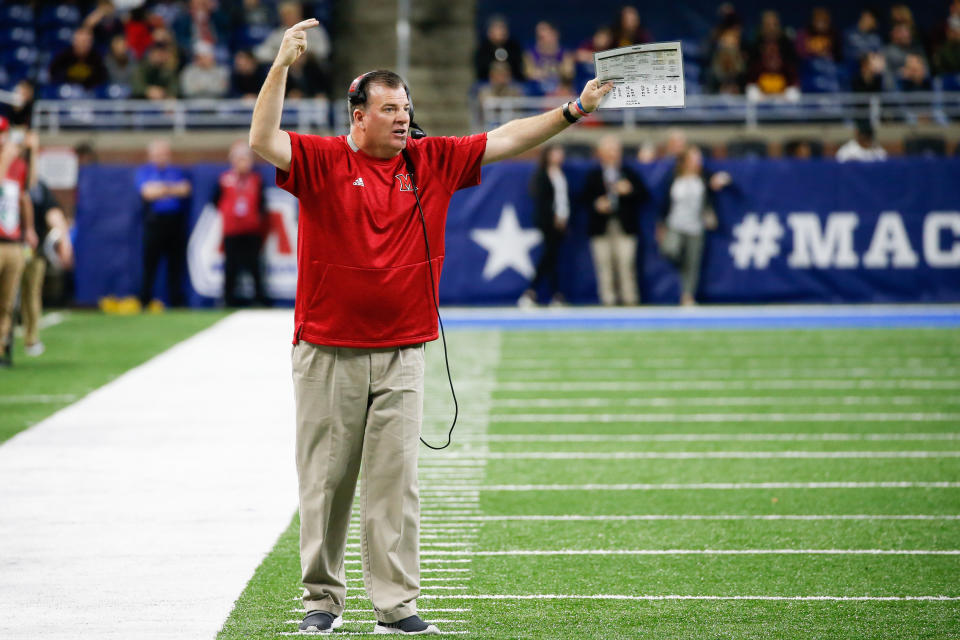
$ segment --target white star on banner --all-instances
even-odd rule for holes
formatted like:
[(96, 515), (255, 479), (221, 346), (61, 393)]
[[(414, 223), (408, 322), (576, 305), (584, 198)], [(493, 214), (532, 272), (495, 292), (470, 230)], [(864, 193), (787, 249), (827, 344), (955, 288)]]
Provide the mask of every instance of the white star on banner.
[(524, 229), (520, 226), (514, 205), (508, 203), (503, 206), (497, 227), (493, 229), (474, 229), (470, 234), (472, 240), (489, 252), (483, 271), (483, 278), (489, 281), (510, 267), (528, 279), (535, 275), (535, 269), (530, 256), (530, 250), (542, 241), (541, 231), (534, 229)]

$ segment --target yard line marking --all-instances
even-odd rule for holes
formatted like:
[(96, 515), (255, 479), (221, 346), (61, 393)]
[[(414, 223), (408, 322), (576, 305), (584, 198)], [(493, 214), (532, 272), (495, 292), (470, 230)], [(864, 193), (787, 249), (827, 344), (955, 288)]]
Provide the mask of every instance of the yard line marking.
[[(662, 407), (691, 406), (773, 406), (792, 405), (808, 406), (815, 403), (833, 405), (859, 406), (864, 405), (904, 405), (925, 404), (931, 401), (929, 397), (921, 396), (898, 395), (894, 396), (736, 396), (710, 397), (593, 398), (501, 398), (493, 401), (496, 407), (523, 408), (590, 407), (625, 406)], [(939, 404), (960, 404), (960, 397), (944, 397), (936, 399)]]
[[(612, 369), (586, 366), (508, 368), (500, 376), (507, 376), (504, 381), (523, 380), (582, 379), (599, 380), (616, 380), (628, 375), (647, 376), (657, 379), (679, 380), (711, 378), (733, 375), (747, 379), (788, 378), (796, 377), (802, 379), (815, 377), (824, 374), (824, 367), (811, 367), (747, 368), (732, 363), (730, 367), (710, 368), (693, 367), (679, 368), (654, 368)], [(956, 367), (921, 366), (917, 367), (867, 367), (829, 368), (830, 375), (845, 379), (875, 378), (880, 379), (920, 376), (956, 376), (960, 370)]]
[[(599, 356), (595, 353), (584, 353), (579, 356), (570, 355), (565, 358), (539, 357), (505, 357), (500, 359), (500, 371), (521, 370), (532, 368), (569, 368), (582, 358), (597, 366), (592, 368), (601, 369), (647, 369), (699, 367), (707, 366), (716, 367), (725, 367), (731, 363), (732, 358), (712, 355), (685, 357), (632, 357), (628, 358)], [(737, 357), (732, 364), (738, 367), (763, 367), (782, 360), (784, 366), (808, 360), (821, 367), (842, 366), (846, 364), (861, 365), (867, 362), (885, 363), (897, 366), (925, 366), (935, 363), (955, 365), (956, 359), (941, 355), (919, 356), (909, 356), (850, 354), (844, 357), (807, 355), (798, 354), (787, 356), (777, 354), (766, 357), (752, 356), (745, 358)]]
[[(344, 619), (343, 624), (377, 624), (377, 619), (366, 619), (362, 620), (348, 619)], [(469, 621), (462, 619), (432, 619), (430, 623), (455, 623), (464, 624)], [(300, 624), (302, 620), (286, 620), (284, 624)], [(366, 611), (366, 613), (370, 613), (370, 611)], [(418, 610), (418, 613), (423, 611)]]
[(866, 514), (780, 515), (722, 514), (713, 515), (685, 514), (637, 514), (633, 515), (489, 515), (472, 517), (464, 520), (470, 522), (485, 522), (540, 521), (550, 522), (567, 521), (582, 521), (586, 522), (605, 521), (732, 521), (747, 520), (770, 521), (829, 521), (833, 520), (848, 521), (897, 520), (909, 521), (918, 520), (960, 520), (960, 515), (911, 514), (899, 515)]
[(4, 396), (0, 396), (0, 404), (38, 404), (70, 402), (77, 400), (80, 396), (76, 394), (23, 394), (25, 395)]
[(643, 434), (491, 434), (484, 437), (487, 442), (539, 442), (699, 442), (750, 441), (790, 442), (795, 441), (945, 441), (960, 439), (960, 432), (946, 432), (942, 433), (685, 433)]
[[(358, 636), (375, 635), (374, 631), (365, 632), (357, 631), (345, 631), (340, 629), (335, 632), (336, 636)], [(463, 630), (456, 630), (452, 631), (448, 630), (443, 630), (442, 635), (464, 635), (474, 633), (473, 631)], [(278, 635), (285, 636), (297, 636), (304, 635), (304, 632), (296, 631), (291, 632), (278, 632)], [(312, 636), (316, 634), (308, 634)]]
[(660, 483), (598, 484), (541, 484), (489, 485), (481, 487), (484, 491), (499, 491), (503, 492), (516, 491), (635, 491), (678, 490), (752, 490), (775, 489), (838, 489), (911, 488), (960, 488), (960, 482), (931, 482), (891, 481), (889, 482), (770, 482), (748, 483)]
[[(926, 549), (794, 549), (783, 549), (569, 549), (547, 550), (529, 549), (453, 551), (436, 550), (421, 555), (434, 557), (445, 556), (470, 557), (524, 556), (654, 556), (679, 555), (866, 555), (881, 556), (892, 555), (927, 556), (960, 556), (960, 549), (948, 549), (942, 550)], [(429, 589), (441, 589), (446, 587), (430, 586)], [(348, 552), (347, 556), (360, 554)]]
[(890, 413), (884, 412), (852, 413), (825, 412), (821, 413), (696, 413), (689, 414), (677, 413), (591, 414), (546, 413), (542, 414), (535, 413), (523, 414), (497, 413), (489, 415), (489, 421), (496, 423), (541, 422), (556, 423), (661, 422), (706, 422), (715, 423), (738, 422), (919, 422), (960, 421), (960, 412), (906, 412)]
[[(788, 451), (686, 451), (664, 452), (643, 451), (623, 452), (490, 452), (483, 455), (490, 460), (512, 460), (516, 459), (537, 460), (561, 460), (566, 459), (581, 460), (693, 460), (716, 459), (919, 459), (960, 458), (960, 451)], [(476, 457), (480, 454), (467, 453), (471, 457)]]
[(618, 600), (641, 601), (682, 600), (724, 601), (850, 601), (854, 602), (873, 601), (883, 602), (936, 601), (952, 602), (960, 600), (960, 596), (930, 595), (906, 596), (834, 596), (824, 595), (802, 596), (752, 595), (728, 595), (724, 596), (710, 595), (635, 595), (601, 594), (586, 595), (576, 594), (518, 594), (514, 595), (498, 594), (484, 595), (471, 594), (462, 596), (442, 595), (419, 596), (423, 599), (501, 600), (551, 600), (555, 599), (572, 600)]
[(579, 391), (625, 391), (688, 390), (745, 390), (749, 389), (768, 390), (820, 389), (837, 390), (860, 389), (911, 389), (934, 390), (960, 390), (960, 380), (922, 379), (873, 380), (829, 379), (768, 379), (747, 381), (733, 380), (641, 381), (561, 381), (539, 382), (503, 381), (496, 383), (496, 389), (500, 391), (552, 391), (556, 392)]

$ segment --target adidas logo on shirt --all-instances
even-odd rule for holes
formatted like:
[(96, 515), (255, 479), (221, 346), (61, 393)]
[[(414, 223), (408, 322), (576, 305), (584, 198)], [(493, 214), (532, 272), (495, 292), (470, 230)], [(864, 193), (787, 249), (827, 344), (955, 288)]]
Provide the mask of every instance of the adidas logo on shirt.
[(359, 186), (361, 187), (365, 186), (362, 177), (361, 178), (357, 178), (352, 184), (355, 186)]

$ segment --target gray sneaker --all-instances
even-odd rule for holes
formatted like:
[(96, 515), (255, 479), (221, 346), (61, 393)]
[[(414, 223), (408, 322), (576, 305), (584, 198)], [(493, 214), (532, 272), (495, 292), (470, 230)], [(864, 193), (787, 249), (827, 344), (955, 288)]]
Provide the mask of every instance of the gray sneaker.
[(330, 634), (333, 630), (342, 626), (343, 622), (342, 617), (336, 617), (331, 613), (320, 610), (316, 610), (308, 612), (299, 626), (299, 630), (304, 633), (313, 633)]
[(374, 634), (438, 635), (441, 633), (436, 626), (425, 622), (416, 615), (414, 615), (396, 622), (390, 623), (379, 621), (374, 629)]

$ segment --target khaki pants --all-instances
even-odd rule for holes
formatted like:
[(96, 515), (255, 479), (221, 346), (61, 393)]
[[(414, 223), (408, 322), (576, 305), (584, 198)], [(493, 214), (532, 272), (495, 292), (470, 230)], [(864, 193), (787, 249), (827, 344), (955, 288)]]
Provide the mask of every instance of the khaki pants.
[(11, 333), (13, 312), (17, 294), (20, 284), (25, 260), (23, 246), (16, 242), (0, 242), (0, 357), (7, 344), (7, 340)]
[(39, 255), (35, 255), (26, 262), (23, 273), (21, 287), (21, 311), (24, 330), (24, 344), (29, 346), (39, 342), (39, 321), (42, 314), (42, 295), (46, 262), (44, 258)]
[(598, 292), (601, 304), (609, 306), (617, 303), (617, 291), (614, 286), (615, 278), (619, 289), (620, 301), (626, 305), (636, 305), (639, 301), (636, 268), (637, 237), (624, 232), (619, 222), (615, 217), (608, 221), (606, 234), (589, 239), (598, 285)]
[(293, 349), (292, 356), (297, 425), (296, 448), (300, 503), (300, 550), (305, 609), (342, 615), (346, 593), (344, 555), (358, 472), (363, 471), (360, 493), (361, 523), (361, 552), (365, 587), (380, 621), (395, 622), (416, 613), (416, 599), (419, 594), (419, 496), (417, 478), (417, 462), (423, 407), (424, 345), (381, 349), (358, 349), (321, 346), (301, 341)]

